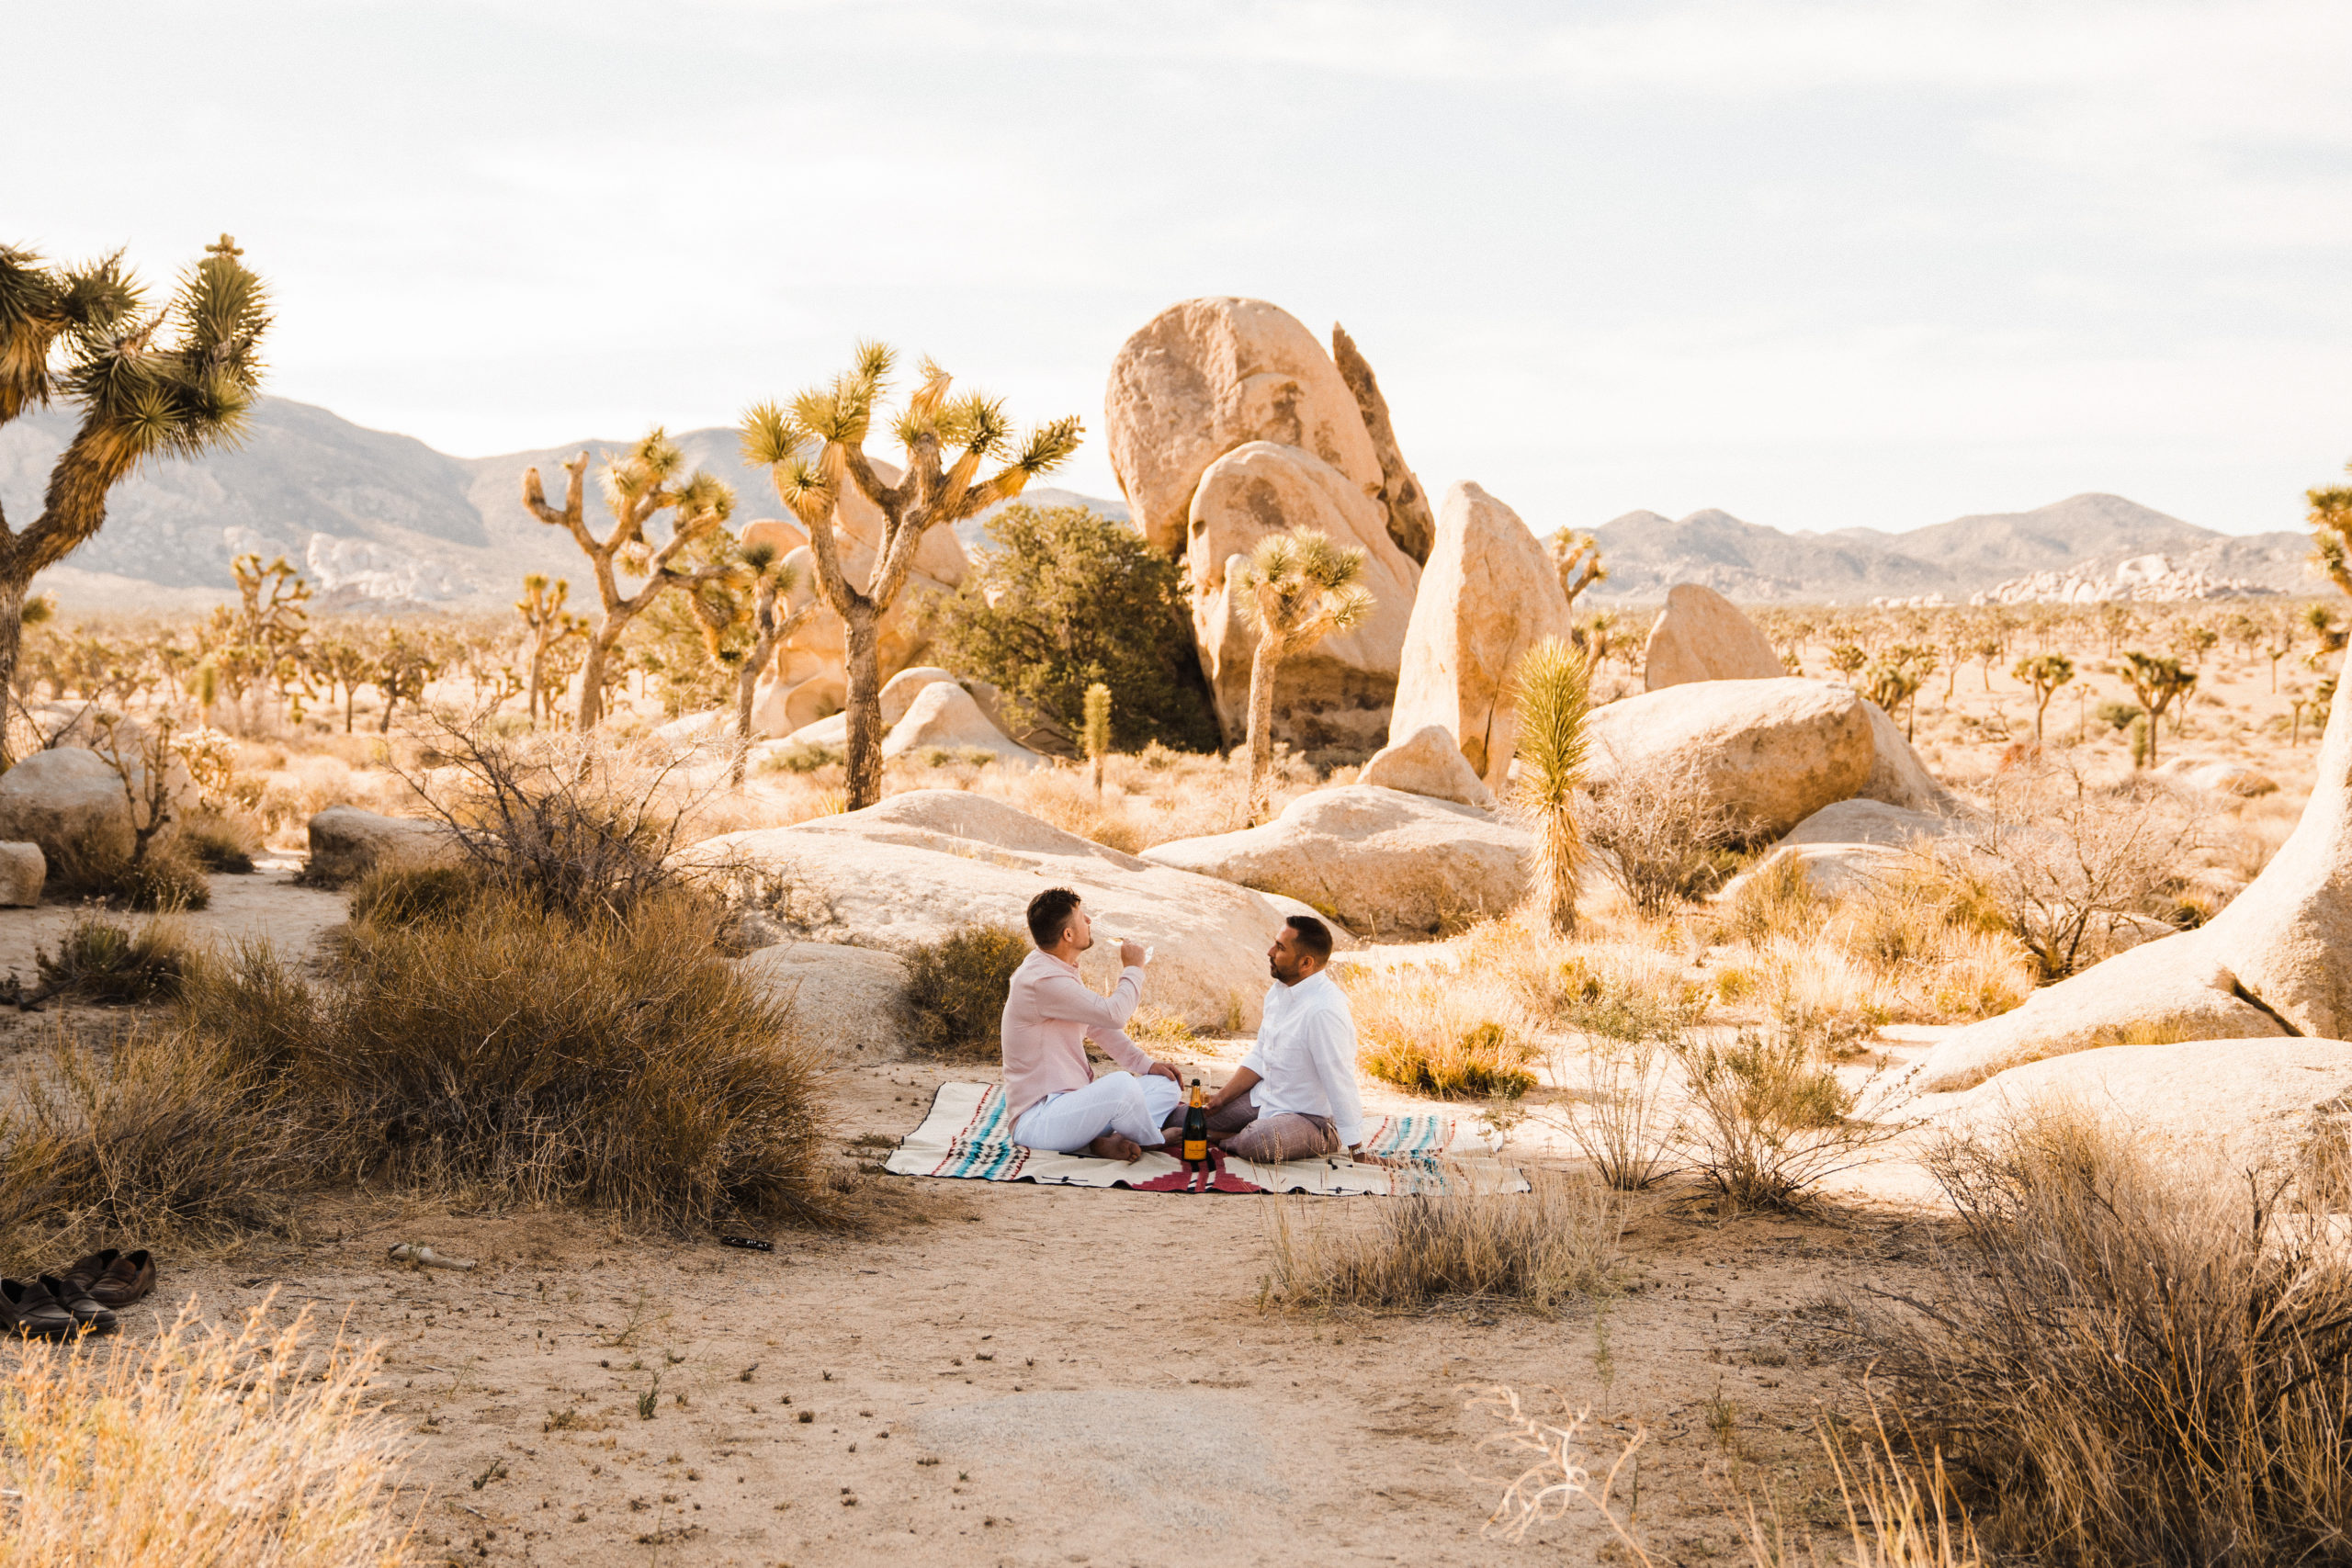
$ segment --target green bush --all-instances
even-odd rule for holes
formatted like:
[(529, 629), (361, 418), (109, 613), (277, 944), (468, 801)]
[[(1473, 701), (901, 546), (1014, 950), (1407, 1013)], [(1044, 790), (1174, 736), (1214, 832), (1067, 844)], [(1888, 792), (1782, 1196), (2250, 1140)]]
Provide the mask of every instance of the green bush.
[(251, 874), (254, 868), (254, 857), (263, 850), (262, 835), (248, 820), (206, 813), (190, 818), (177, 829), (177, 840), (195, 864), (206, 872), (237, 874)]
[(1114, 693), (1113, 742), (1119, 750), (1136, 750), (1153, 741), (1193, 752), (1216, 750), (1219, 737), (1204, 679), (1200, 671), (1182, 570), (1129, 527), (1080, 507), (1035, 507), (1015, 504), (989, 520), (990, 547), (981, 550), (957, 594), (938, 603), (932, 618), (941, 662), (1001, 690), (1015, 715), (1054, 734), (1072, 751), (1083, 725), (1086, 690), (1100, 682)]
[(44, 892), (59, 898), (100, 900), (142, 910), (201, 910), (209, 904), (209, 886), (205, 870), (178, 834), (169, 829), (150, 841), (144, 853), (136, 859), (114, 850), (89, 850), (56, 855), (51, 861)]
[(937, 942), (921, 945), (906, 953), (906, 1000), (910, 1018), (910, 1045), (916, 1050), (934, 1055), (979, 1058), (994, 1055), (1001, 1050), (1001, 1022), (1012, 976), (1032, 948), (1025, 933), (1011, 925), (975, 923), (962, 927)]
[(479, 897), (487, 885), (485, 876), (475, 866), (381, 866), (367, 874), (352, 890), (347, 906), (353, 921), (371, 921), (386, 927), (406, 927), (426, 919), (446, 918), (458, 912)]

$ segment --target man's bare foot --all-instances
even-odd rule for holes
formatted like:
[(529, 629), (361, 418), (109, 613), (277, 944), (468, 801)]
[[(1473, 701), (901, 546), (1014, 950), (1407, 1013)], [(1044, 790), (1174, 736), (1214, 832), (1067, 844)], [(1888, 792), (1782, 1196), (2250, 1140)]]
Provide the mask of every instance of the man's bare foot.
[(1137, 1144), (1123, 1135), (1115, 1134), (1106, 1134), (1091, 1142), (1087, 1151), (1091, 1156), (1114, 1159), (1133, 1164), (1141, 1158), (1144, 1151)]

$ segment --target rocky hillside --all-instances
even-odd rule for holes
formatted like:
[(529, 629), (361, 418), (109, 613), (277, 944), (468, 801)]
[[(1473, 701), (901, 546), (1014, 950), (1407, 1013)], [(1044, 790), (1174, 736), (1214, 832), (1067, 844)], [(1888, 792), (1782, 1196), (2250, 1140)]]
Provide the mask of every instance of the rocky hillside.
[(1603, 597), (1623, 601), (1656, 601), (1673, 582), (1696, 581), (1743, 601), (1852, 603), (1938, 595), (1954, 603), (2041, 571), (2106, 577), (2124, 559), (2163, 554), (2176, 569), (2283, 592), (2315, 592), (2319, 585), (2303, 570), (2310, 541), (2301, 531), (2232, 536), (2189, 524), (2113, 495), (2086, 493), (2026, 513), (1973, 515), (1901, 534), (1857, 527), (1822, 534), (1781, 532), (1708, 509), (1675, 522), (1650, 511), (1625, 514), (1596, 529), (1611, 570)]
[[(621, 441), (588, 439), (538, 451), (467, 459), (440, 453), (413, 438), (360, 427), (323, 409), (273, 397), (261, 402), (243, 446), (191, 462), (155, 462), (114, 491), (106, 529), (42, 586), (59, 589), (72, 607), (139, 609), (183, 604), (231, 590), (230, 560), (248, 550), (300, 561), (326, 607), (503, 606), (527, 570), (578, 575), (583, 562), (567, 538), (528, 515), (518, 500), (522, 472), (537, 465), (553, 499), (560, 499), (562, 462), (584, 448), (598, 455), (621, 448)], [(52, 457), (72, 434), (71, 414), (52, 409), (0, 427), (0, 504), (19, 526), (36, 513)], [(688, 457), (735, 485), (741, 521), (774, 514), (781, 509), (766, 474), (740, 464), (734, 430), (713, 427), (678, 434)], [(1124, 504), (1039, 487), (1025, 498), (1037, 503), (1082, 502), (1124, 518)], [(607, 526), (610, 519), (592, 481), (589, 511)], [(963, 530), (978, 541), (978, 520)]]

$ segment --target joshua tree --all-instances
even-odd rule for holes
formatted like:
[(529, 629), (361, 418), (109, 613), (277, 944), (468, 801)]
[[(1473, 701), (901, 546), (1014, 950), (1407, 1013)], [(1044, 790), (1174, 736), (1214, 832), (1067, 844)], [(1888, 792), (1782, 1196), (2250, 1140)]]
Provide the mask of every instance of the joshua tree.
[(2038, 743), (2042, 738), (2045, 710), (2056, 691), (2073, 680), (2074, 669), (2071, 660), (2061, 654), (2044, 653), (2021, 659), (2012, 671), (2013, 677), (2030, 687), (2035, 700), (2035, 736)]
[(237, 259), (242, 254), (225, 233), (183, 277), (170, 305), (153, 310), (119, 253), (89, 265), (51, 269), (32, 251), (0, 244), (0, 426), (60, 397), (79, 408), (81, 423), (51, 469), (40, 513), (19, 532), (0, 514), (0, 691), (13, 688), (26, 595), (35, 573), (60, 561), (100, 531), (109, 489), (150, 457), (189, 457), (237, 436), (252, 406), (262, 368), (258, 349), (270, 319), (262, 281)]
[(1102, 786), (1104, 758), (1111, 747), (1112, 694), (1108, 685), (1096, 681), (1085, 692), (1082, 738), (1083, 749), (1090, 761), (1092, 785), (1095, 794), (1100, 796)]
[(1340, 547), (1318, 531), (1274, 532), (1261, 538), (1249, 557), (1232, 556), (1227, 562), (1227, 594), (1240, 603), (1258, 633), (1251, 671), (1249, 710), (1250, 813), (1253, 822), (1261, 818), (1269, 803), (1274, 683), (1282, 661), (1292, 654), (1306, 651), (1329, 635), (1362, 624), (1373, 607), (1372, 594), (1358, 582), (1366, 554), (1360, 547)]
[(2157, 731), (2164, 714), (2176, 699), (2184, 696), (2195, 687), (2199, 679), (2195, 671), (2184, 669), (2179, 659), (2133, 651), (2125, 653), (2122, 675), (2148, 717), (2146, 764), (2152, 766), (2156, 762)]
[[(813, 598), (792, 609), (788, 601), (801, 585), (797, 570), (786, 564), (774, 544), (763, 541), (735, 551), (729, 546), (715, 554), (706, 577), (689, 594), (688, 601), (701, 626), (707, 650), (714, 660), (733, 672), (736, 688), (736, 749), (730, 770), (730, 786), (742, 785), (751, 738), (752, 704), (757, 682), (783, 642), (815, 611)], [(728, 648), (722, 640), (738, 626), (748, 626), (752, 639), (747, 647)]]
[(1869, 654), (1858, 644), (1849, 641), (1833, 643), (1827, 659), (1831, 668), (1846, 678), (1849, 683), (1870, 661)]
[(2346, 554), (2352, 547), (2352, 485), (2315, 488), (2306, 492), (2307, 518), (2315, 537), (2312, 559), (2343, 592), (2352, 596), (2352, 557)]
[(1564, 527), (1552, 535), (1546, 543), (1570, 610), (1577, 596), (1608, 575), (1595, 536)]
[[(585, 618), (564, 608), (569, 592), (568, 580), (557, 579), (551, 583), (544, 573), (529, 573), (524, 578), (524, 596), (514, 604), (528, 636), (527, 716), (535, 728), (540, 720), (543, 694), (548, 692), (550, 657), (567, 642), (586, 637), (590, 631)], [(548, 716), (553, 718), (553, 699), (545, 697)]]
[(331, 701), (339, 691), (345, 712), (345, 734), (353, 733), (357, 689), (371, 683), (375, 665), (368, 652), (345, 636), (335, 636), (312, 644), (310, 652), (311, 667), (325, 685)]
[[(695, 583), (695, 578), (670, 571), (672, 562), (688, 545), (724, 524), (734, 506), (731, 489), (701, 468), (681, 481), (684, 455), (659, 426), (604, 469), (603, 488), (616, 524), (605, 538), (598, 539), (584, 524), (584, 477), (590, 456), (584, 451), (563, 466), (567, 478), (565, 502), (560, 510), (548, 504), (537, 468), (526, 469), (522, 494), (526, 507), (544, 524), (567, 529), (592, 563), (604, 615), (588, 641), (576, 728), (584, 733), (599, 724), (604, 711), (606, 660), (630, 621), (670, 588)], [(664, 510), (673, 512), (669, 538), (657, 547), (646, 538), (647, 525)], [(643, 585), (629, 595), (619, 591), (616, 570), (644, 578)]]
[(2292, 650), (2295, 638), (2295, 620), (2283, 611), (2269, 619), (2262, 636), (2262, 652), (2269, 665), (2269, 684), (2271, 694), (2278, 693), (2278, 662)]
[[(976, 392), (950, 400), (948, 373), (929, 359), (894, 428), (907, 463), (898, 484), (884, 484), (864, 449), (895, 357), (888, 345), (868, 342), (858, 346), (853, 369), (796, 396), (789, 408), (772, 402), (753, 407), (741, 425), (745, 461), (769, 467), (781, 498), (808, 528), (820, 596), (844, 624), (847, 724), (846, 806), (854, 811), (879, 801), (882, 777), (878, 640), (881, 622), (903, 587), (925, 531), (951, 525), (1019, 494), (1030, 480), (1064, 464), (1079, 446), (1083, 426), (1072, 416), (1033, 429), (1015, 455), (1002, 401)], [(854, 486), (882, 514), (882, 531), (865, 589), (853, 586), (842, 565), (832, 521), (845, 484)], [(991, 478), (978, 479), (983, 461), (1008, 458)]]
[(1534, 896), (1554, 933), (1565, 936), (1575, 931), (1577, 897), (1587, 851), (1575, 814), (1575, 795), (1583, 774), (1589, 743), (1585, 726), (1589, 704), (1590, 664), (1587, 655), (1557, 638), (1544, 638), (1523, 654), (1511, 680), (1517, 728), (1511, 806), (1534, 831)]

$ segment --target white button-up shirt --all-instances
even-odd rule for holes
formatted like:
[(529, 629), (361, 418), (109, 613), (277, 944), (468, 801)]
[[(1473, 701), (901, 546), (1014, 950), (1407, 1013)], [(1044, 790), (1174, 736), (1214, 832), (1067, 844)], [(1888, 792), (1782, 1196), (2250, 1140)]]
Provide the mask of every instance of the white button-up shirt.
[(1260, 1117), (1288, 1112), (1329, 1118), (1342, 1145), (1351, 1147), (1363, 1141), (1365, 1122), (1356, 1081), (1356, 1035), (1346, 997), (1328, 973), (1320, 972), (1293, 986), (1275, 983), (1269, 990), (1255, 1045), (1240, 1065), (1259, 1075), (1261, 1082), (1250, 1092)]

